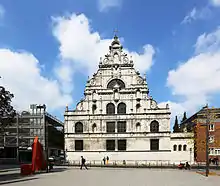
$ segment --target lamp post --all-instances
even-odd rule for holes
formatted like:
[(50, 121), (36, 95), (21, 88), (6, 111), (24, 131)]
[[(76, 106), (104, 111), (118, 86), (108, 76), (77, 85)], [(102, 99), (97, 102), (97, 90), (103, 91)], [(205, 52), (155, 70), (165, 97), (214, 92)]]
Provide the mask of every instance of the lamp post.
[(210, 124), (209, 115), (209, 109), (207, 104), (206, 117), (206, 177), (208, 177), (209, 173), (209, 122)]
[(201, 126), (205, 126), (205, 146), (206, 162), (206, 177), (208, 177), (209, 173), (209, 129), (210, 119), (210, 115), (209, 111), (208, 104), (204, 107), (202, 108), (206, 111), (205, 115), (206, 119), (206, 124), (202, 124)]
[[(48, 167), (48, 127), (45, 115), (46, 113), (46, 106), (45, 104), (43, 105), (37, 105), (36, 108), (41, 110), (40, 111), (40, 113), (43, 117), (44, 134), (44, 143), (45, 147), (46, 163), (46, 170), (47, 174), (49, 172)], [(43, 112), (41, 112), (42, 111), (43, 109)]]

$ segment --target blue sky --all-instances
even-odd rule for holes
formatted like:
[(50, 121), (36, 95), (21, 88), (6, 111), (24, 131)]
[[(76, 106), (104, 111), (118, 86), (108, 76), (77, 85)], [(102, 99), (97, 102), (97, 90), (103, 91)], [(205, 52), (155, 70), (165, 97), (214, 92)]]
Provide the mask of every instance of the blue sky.
[(180, 115), (186, 110), (189, 115), (207, 103), (216, 107), (220, 107), (220, 82), (220, 27), (220, 0), (192, 0), (180, 1), (172, 0), (168, 1), (150, 0), (97, 0), (66, 0), (60, 1), (44, 0), (0, 0), (0, 77), (0, 82), (15, 94), (13, 103), (17, 109), (26, 109), (30, 103), (46, 103), (51, 113), (61, 118), (66, 104), (71, 108), (75, 108), (75, 104), (82, 98), (86, 79), (94, 73), (97, 68), (99, 58), (105, 54), (112, 38), (114, 29), (118, 29), (118, 34), (127, 52), (134, 57), (137, 68), (143, 75), (146, 71), (150, 93), (156, 101), (162, 105), (168, 102), (171, 108), (172, 115)]

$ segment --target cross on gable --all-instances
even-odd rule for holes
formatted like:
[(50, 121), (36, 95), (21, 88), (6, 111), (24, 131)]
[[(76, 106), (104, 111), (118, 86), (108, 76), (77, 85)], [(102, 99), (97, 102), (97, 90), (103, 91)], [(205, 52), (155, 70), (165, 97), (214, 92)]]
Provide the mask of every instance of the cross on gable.
[(117, 36), (118, 31), (116, 28), (114, 31), (115, 36), (116, 34)]

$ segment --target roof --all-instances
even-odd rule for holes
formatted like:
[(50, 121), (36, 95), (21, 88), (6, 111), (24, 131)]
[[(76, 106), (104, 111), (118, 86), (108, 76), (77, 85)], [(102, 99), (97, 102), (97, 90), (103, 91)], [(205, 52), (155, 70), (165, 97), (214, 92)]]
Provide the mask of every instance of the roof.
[[(196, 118), (201, 116), (206, 113), (206, 110), (207, 106), (204, 107), (194, 114), (185, 120), (179, 125), (181, 125), (191, 122)], [(220, 115), (220, 108), (208, 108), (210, 112), (211, 111), (213, 113), (215, 113), (219, 115)]]
[(58, 127), (63, 127), (64, 123), (57, 118), (53, 116), (47, 112), (45, 114), (47, 120), (49, 120), (49, 121), (53, 126)]

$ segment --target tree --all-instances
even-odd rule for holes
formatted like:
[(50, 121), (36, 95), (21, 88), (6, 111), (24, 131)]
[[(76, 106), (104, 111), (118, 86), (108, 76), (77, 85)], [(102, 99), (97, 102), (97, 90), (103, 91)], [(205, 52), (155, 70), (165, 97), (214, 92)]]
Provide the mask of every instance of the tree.
[(2, 86), (0, 86), (0, 132), (4, 131), (5, 127), (11, 123), (16, 114), (16, 112), (13, 107), (12, 105), (11, 107), (11, 101), (14, 96), (13, 94), (12, 94), (8, 91)]
[(175, 122), (173, 129), (173, 132), (180, 132), (180, 130), (177, 117), (176, 115)]
[(182, 122), (186, 120), (187, 118), (186, 116), (186, 112), (184, 112), (183, 117), (181, 121)]

